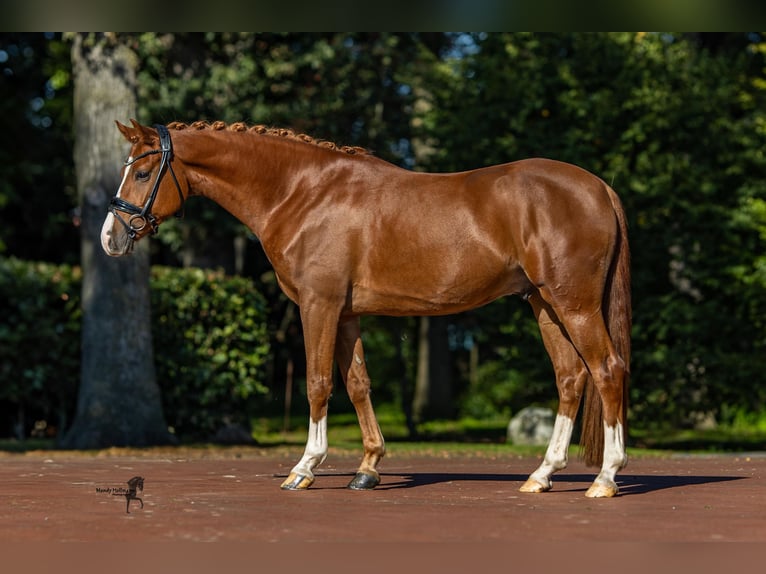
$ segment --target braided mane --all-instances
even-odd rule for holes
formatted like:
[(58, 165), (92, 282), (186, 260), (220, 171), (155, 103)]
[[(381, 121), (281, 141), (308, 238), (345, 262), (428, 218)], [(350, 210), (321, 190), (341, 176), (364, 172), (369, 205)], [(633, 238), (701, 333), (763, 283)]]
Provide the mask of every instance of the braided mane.
[(184, 130), (188, 129), (199, 130), (208, 130), (242, 132), (249, 132), (264, 135), (281, 137), (352, 155), (354, 154), (365, 155), (370, 153), (365, 149), (357, 146), (341, 146), (333, 142), (324, 140), (319, 140), (306, 134), (296, 134), (293, 130), (281, 128), (276, 128), (259, 125), (249, 126), (243, 122), (228, 124), (222, 121), (217, 121), (210, 123), (203, 121), (197, 121), (190, 124), (186, 124), (181, 122), (172, 122), (167, 125), (168, 129), (175, 130)]

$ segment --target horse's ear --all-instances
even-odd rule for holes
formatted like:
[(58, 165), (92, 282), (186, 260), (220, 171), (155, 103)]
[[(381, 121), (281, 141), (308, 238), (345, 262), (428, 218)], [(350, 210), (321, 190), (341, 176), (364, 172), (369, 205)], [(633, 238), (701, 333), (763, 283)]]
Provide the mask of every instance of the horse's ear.
[(152, 145), (157, 141), (159, 137), (156, 130), (142, 125), (134, 119), (130, 119), (132, 127), (125, 126), (118, 121), (115, 122), (119, 130), (127, 140), (133, 144), (136, 144), (142, 141), (148, 145)]
[[(138, 142), (139, 138), (138, 134), (135, 129), (129, 127), (124, 125), (118, 121), (115, 121), (118, 129), (125, 138), (125, 139), (134, 144)], [(135, 122), (132, 119), (131, 122)]]
[(148, 127), (142, 125), (134, 119), (130, 119), (131, 122), (137, 134), (141, 134), (136, 137), (143, 137), (143, 142), (149, 145), (153, 145), (159, 138), (157, 131), (153, 128)]

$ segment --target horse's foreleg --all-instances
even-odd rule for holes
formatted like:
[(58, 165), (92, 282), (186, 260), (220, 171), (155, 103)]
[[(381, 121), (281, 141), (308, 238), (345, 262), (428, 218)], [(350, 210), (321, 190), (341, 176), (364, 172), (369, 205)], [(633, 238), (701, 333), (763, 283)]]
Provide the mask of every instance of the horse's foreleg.
[(584, 364), (570, 341), (564, 336), (561, 325), (548, 304), (543, 301), (536, 292), (529, 300), (533, 307), (541, 332), (544, 343), (554, 367), (559, 398), (559, 406), (552, 435), (543, 462), (520, 488), (521, 492), (536, 493), (548, 491), (552, 487), (551, 476), (557, 471), (567, 467), (568, 452), (575, 420), (588, 374)]
[(327, 435), (327, 421), (326, 414), (315, 420), (314, 416), (310, 416), (307, 443), (302, 458), (292, 469), (289, 475), (281, 484), (282, 490), (304, 490), (309, 488), (315, 479), (313, 469), (325, 460), (328, 448)]
[(313, 469), (324, 461), (328, 452), (327, 429), (327, 416), (329, 399), (332, 391), (332, 372), (338, 313), (326, 306), (310, 305), (301, 306), (301, 316), (304, 332), (307, 363), (307, 393), (310, 409), (309, 432), (304, 454), (281, 485), (283, 490), (305, 490), (315, 481)]
[(342, 322), (339, 327), (336, 348), (336, 358), (350, 399), (356, 411), (362, 435), (364, 454), (361, 464), (354, 478), (347, 487), (361, 491), (371, 489), (379, 484), (380, 478), (376, 467), (385, 453), (385, 443), (370, 398), (370, 381), (366, 368), (360, 333), (359, 318), (355, 318)]

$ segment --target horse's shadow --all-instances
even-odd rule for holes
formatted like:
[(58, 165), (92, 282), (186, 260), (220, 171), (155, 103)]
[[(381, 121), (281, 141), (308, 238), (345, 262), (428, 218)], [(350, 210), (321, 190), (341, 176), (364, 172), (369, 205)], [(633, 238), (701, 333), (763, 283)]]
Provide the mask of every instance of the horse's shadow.
[[(392, 490), (414, 488), (443, 483), (456, 482), (496, 482), (505, 484), (524, 483), (529, 475), (496, 473), (416, 473), (381, 473), (381, 482), (374, 490)], [(679, 487), (700, 485), (741, 480), (750, 477), (744, 476), (723, 476), (701, 475), (696, 476), (664, 475), (627, 475), (618, 475), (617, 480), (621, 496), (644, 494)], [(595, 474), (572, 474), (560, 473), (552, 478), (554, 492), (585, 492), (595, 480)], [(328, 473), (324, 476), (340, 476), (346, 473)]]
[[(715, 476), (644, 475), (618, 475), (617, 480), (621, 495), (645, 494), (651, 492), (678, 487), (698, 485), (739, 480), (747, 477)], [(380, 488), (386, 489), (409, 488), (439, 483), (455, 481), (472, 481), (525, 482), (529, 475), (465, 473), (415, 473), (406, 475), (390, 475), (398, 480), (388, 484), (381, 484)], [(593, 482), (596, 474), (559, 474), (552, 478), (555, 490), (559, 492), (586, 491)], [(583, 486), (572, 486), (572, 483), (581, 484)]]

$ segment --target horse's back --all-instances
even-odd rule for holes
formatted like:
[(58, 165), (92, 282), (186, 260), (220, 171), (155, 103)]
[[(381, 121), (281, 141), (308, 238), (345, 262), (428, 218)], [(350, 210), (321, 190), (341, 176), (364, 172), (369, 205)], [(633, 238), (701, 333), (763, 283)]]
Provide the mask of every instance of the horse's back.
[(364, 313), (407, 314), (453, 313), (476, 307), (504, 295), (527, 292), (535, 286), (553, 279), (551, 268), (554, 262), (560, 267), (565, 265), (564, 259), (592, 256), (613, 229), (608, 216), (609, 199), (603, 182), (588, 172), (569, 164), (546, 159), (531, 159), (454, 174), (416, 174), (402, 170), (390, 175), (386, 186), (377, 186), (368, 209), (372, 216), (367, 224), (353, 228), (347, 253), (354, 253), (355, 262), (350, 269), (354, 312)]

